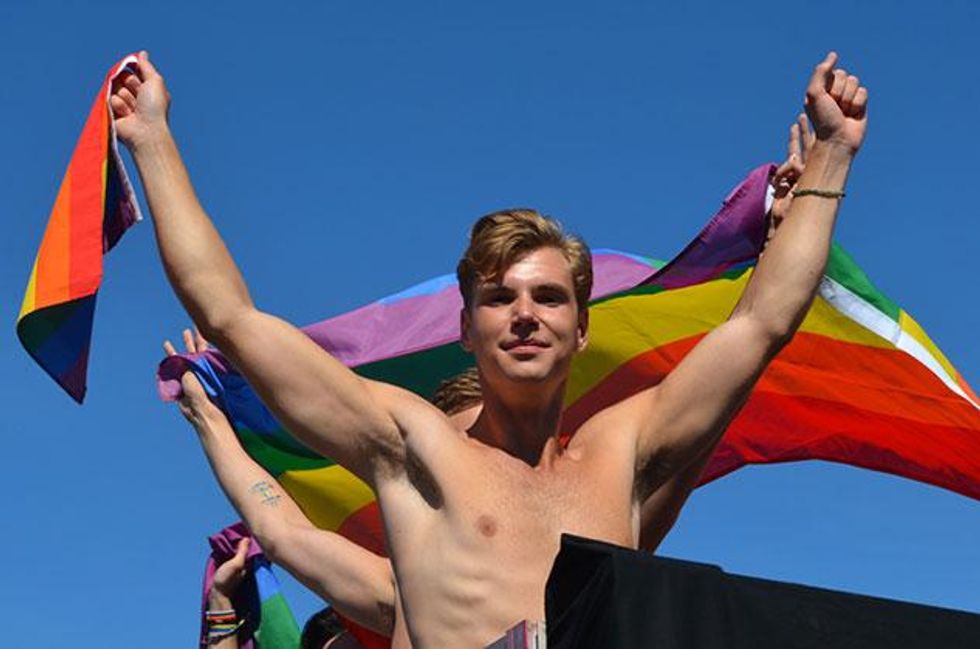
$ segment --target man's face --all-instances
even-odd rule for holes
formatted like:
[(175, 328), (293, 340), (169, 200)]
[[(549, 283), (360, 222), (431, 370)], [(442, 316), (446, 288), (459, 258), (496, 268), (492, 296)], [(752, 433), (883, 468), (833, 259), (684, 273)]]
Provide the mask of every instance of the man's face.
[(511, 383), (539, 383), (565, 379), (573, 354), (584, 348), (586, 342), (587, 312), (579, 312), (575, 297), (570, 265), (560, 250), (547, 246), (529, 253), (507, 268), (498, 283), (482, 283), (475, 288), (472, 305), (462, 313), (462, 339), (464, 347), (475, 355), (484, 377), (493, 385), (500, 380)]

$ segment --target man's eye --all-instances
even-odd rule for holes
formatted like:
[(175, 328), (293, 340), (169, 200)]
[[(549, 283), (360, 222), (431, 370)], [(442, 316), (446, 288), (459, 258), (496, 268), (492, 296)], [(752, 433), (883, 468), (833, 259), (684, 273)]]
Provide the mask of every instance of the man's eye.
[(564, 295), (557, 293), (550, 292), (548, 293), (544, 293), (538, 296), (539, 303), (550, 305), (555, 305), (562, 304), (567, 301)]
[(505, 294), (501, 293), (491, 293), (485, 297), (484, 302), (489, 305), (497, 305), (506, 304), (509, 300), (509, 296)]

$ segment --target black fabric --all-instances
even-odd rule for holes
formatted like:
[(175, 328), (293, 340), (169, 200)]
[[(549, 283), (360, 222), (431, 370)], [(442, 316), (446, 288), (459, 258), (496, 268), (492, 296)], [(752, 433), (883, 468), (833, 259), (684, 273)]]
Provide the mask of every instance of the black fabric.
[(627, 649), (638, 648), (675, 649), (980, 649), (980, 615), (835, 591), (727, 574), (716, 566), (670, 559), (565, 534), (546, 588), (548, 646), (552, 649)]

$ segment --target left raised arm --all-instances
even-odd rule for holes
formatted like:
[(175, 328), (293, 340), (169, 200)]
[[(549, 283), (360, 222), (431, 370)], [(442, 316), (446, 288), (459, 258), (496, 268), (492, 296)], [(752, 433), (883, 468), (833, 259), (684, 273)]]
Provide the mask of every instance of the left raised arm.
[(645, 497), (716, 444), (729, 423), (741, 407), (766, 366), (793, 335), (809, 309), (827, 262), (833, 227), (853, 157), (861, 146), (866, 128), (866, 107), (868, 94), (857, 78), (836, 67), (837, 55), (831, 52), (815, 69), (806, 91), (806, 110), (814, 126), (815, 138), (787, 215), (754, 272), (730, 318), (706, 336), (658, 386), (634, 396), (621, 405), (637, 425), (637, 455), (638, 497)]

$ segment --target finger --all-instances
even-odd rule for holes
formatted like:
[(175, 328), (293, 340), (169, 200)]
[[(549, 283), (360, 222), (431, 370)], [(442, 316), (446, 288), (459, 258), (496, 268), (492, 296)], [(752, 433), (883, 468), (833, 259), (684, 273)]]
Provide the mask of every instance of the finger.
[(790, 128), (790, 133), (788, 143), (788, 155), (791, 160), (799, 159), (802, 155), (801, 142), (801, 132), (798, 124), (794, 123)]
[(849, 74), (844, 84), (844, 91), (841, 95), (840, 100), (840, 106), (845, 115), (851, 115), (851, 107), (854, 101), (854, 97), (857, 93), (857, 89), (861, 87), (861, 84), (856, 76)]
[(195, 326), (193, 331), (198, 352), (202, 352), (206, 351), (208, 347), (208, 343), (207, 341), (200, 332), (200, 330)]
[(165, 340), (163, 344), (163, 348), (168, 356), (173, 356), (177, 355), (177, 352), (173, 345), (169, 340)]
[(245, 563), (248, 550), (249, 549), (250, 539), (244, 538), (239, 543), (236, 549), (236, 552), (233, 558), (229, 560), (236, 568), (240, 569), (244, 568)]
[(800, 162), (805, 164), (809, 148), (809, 139), (810, 135), (808, 123), (805, 113), (799, 113), (795, 126), (799, 134)]
[(138, 96), (140, 87), (141, 87), (142, 83), (138, 77), (135, 74), (130, 73), (123, 75), (122, 82), (123, 84), (134, 96)]
[(801, 112), (798, 117), (798, 122), (801, 132), (802, 145), (803, 161), (805, 162), (809, 152), (815, 140), (815, 135), (810, 125), (809, 121), (805, 112)]
[(791, 187), (792, 183), (788, 181), (788, 177), (792, 172), (792, 162), (788, 160), (780, 165), (774, 173), (771, 182), (774, 192), (774, 198), (781, 199), (787, 195)]
[[(128, 86), (131, 82), (131, 80), (135, 80), (138, 85), (139, 79), (131, 69), (127, 68), (118, 74), (112, 81), (112, 93), (116, 93), (120, 89)], [(130, 87), (130, 91), (136, 94), (135, 91), (139, 85)]]
[(812, 130), (807, 116), (805, 112), (800, 112), (797, 118), (797, 124), (800, 130), (802, 139), (804, 140), (804, 147), (806, 144), (806, 140), (812, 136)]
[(206, 392), (198, 379), (192, 371), (186, 371), (181, 377), (181, 386), (184, 397), (189, 398), (202, 398), (207, 399)]
[(856, 119), (863, 119), (866, 113), (868, 98), (868, 91), (866, 87), (861, 86), (857, 90), (851, 105), (851, 114), (850, 116)]
[(183, 341), (186, 349), (189, 353), (196, 353), (195, 342), (190, 330), (185, 328), (182, 332)]
[(114, 117), (119, 118), (127, 117), (133, 113), (133, 111), (125, 101), (115, 95), (110, 95), (110, 106), (112, 109)]
[(833, 71), (833, 79), (832, 84), (828, 92), (831, 96), (833, 98), (839, 103), (847, 83), (847, 74), (845, 70), (841, 69), (837, 69)]
[(809, 82), (807, 92), (808, 95), (814, 95), (829, 89), (832, 78), (832, 72), (838, 58), (836, 52), (830, 51), (823, 61), (816, 66)]
[(156, 69), (150, 61), (148, 52), (144, 50), (138, 54), (137, 69), (141, 80), (145, 81), (150, 78), (160, 76)]
[(851, 115), (853, 100), (860, 85), (858, 77), (854, 75), (849, 75), (846, 80), (845, 86), (841, 98), (840, 106), (845, 115)]
[(135, 95), (125, 87), (119, 87), (113, 95), (123, 100), (131, 111), (135, 111), (137, 103)]

